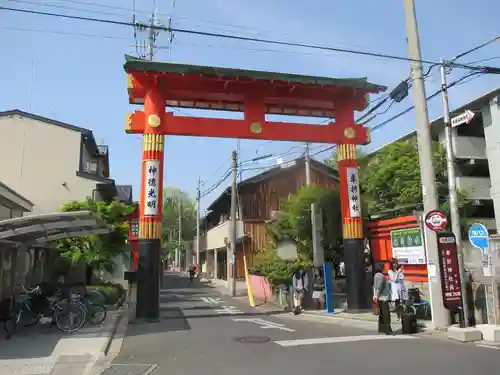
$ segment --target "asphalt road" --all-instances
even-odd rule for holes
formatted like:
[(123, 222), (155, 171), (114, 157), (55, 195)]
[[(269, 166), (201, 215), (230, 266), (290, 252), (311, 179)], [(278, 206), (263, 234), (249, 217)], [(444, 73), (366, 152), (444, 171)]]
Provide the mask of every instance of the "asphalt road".
[(162, 292), (161, 320), (157, 323), (146, 323), (129, 326), (120, 354), (105, 375), (142, 375), (146, 373), (156, 375), (231, 374), (244, 375), (257, 374), (294, 375), (331, 373), (359, 375), (365, 373), (379, 375), (396, 374), (415, 375), (430, 374), (471, 375), (475, 373), (497, 373), (500, 366), (500, 350), (415, 336), (390, 336), (380, 335), (372, 330), (340, 324), (327, 324), (306, 319), (285, 317), (280, 311), (268, 312), (249, 308), (243, 299), (233, 299), (222, 295), (214, 288), (197, 283), (189, 284), (186, 278), (174, 273), (165, 274), (165, 288)]

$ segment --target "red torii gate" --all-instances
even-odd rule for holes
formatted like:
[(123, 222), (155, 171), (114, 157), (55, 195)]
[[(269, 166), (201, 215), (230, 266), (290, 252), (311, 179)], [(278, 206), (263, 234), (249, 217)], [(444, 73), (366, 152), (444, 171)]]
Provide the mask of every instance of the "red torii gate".
[[(364, 244), (356, 155), (356, 146), (370, 143), (370, 130), (354, 121), (354, 112), (365, 109), (369, 102), (368, 94), (385, 91), (386, 87), (368, 83), (366, 79), (340, 79), (179, 64), (148, 61), (127, 56), (124, 68), (127, 73), (129, 100), (131, 104), (143, 104), (145, 110), (127, 114), (126, 132), (130, 134), (144, 134), (138, 247), (139, 255), (137, 281), (137, 309), (136, 314), (137, 318), (155, 319), (159, 318), (159, 282), (160, 242), (162, 230), (164, 135), (175, 135), (327, 143), (338, 144), (338, 154), (343, 223), (344, 249), (348, 291), (348, 308), (357, 309), (365, 305)], [(244, 120), (221, 119), (178, 116), (166, 111), (166, 107), (244, 112)], [(266, 121), (265, 114), (272, 114), (335, 118), (328, 125), (316, 125)]]

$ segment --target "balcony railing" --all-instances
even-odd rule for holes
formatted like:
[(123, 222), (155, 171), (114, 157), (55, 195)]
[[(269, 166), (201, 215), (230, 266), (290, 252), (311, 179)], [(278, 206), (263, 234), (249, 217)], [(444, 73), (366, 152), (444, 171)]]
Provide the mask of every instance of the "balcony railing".
[(469, 199), (484, 200), (491, 199), (491, 183), (490, 178), (486, 177), (457, 177), (457, 188), (463, 191), (467, 194), (467, 198)]
[[(226, 247), (227, 240), (229, 242), (231, 237), (230, 230), (231, 221), (226, 221), (221, 224), (211, 229), (206, 233), (200, 236), (200, 250), (210, 250), (222, 248)], [(237, 240), (241, 239), (244, 235), (243, 222), (237, 219), (236, 226), (236, 234)]]

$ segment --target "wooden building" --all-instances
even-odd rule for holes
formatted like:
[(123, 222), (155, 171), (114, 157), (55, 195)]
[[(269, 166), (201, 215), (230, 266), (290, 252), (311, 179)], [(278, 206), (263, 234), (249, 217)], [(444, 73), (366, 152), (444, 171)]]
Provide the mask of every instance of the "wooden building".
[[(239, 216), (237, 221), (236, 278), (244, 278), (243, 254), (247, 255), (248, 268), (252, 266), (255, 254), (265, 249), (268, 243), (267, 234), (267, 226), (282, 208), (284, 203), (290, 195), (297, 193), (306, 184), (305, 161), (303, 157), (270, 169), (262, 173), (247, 179), (238, 184), (238, 210)], [(208, 208), (208, 213), (202, 222), (202, 237), (200, 247), (203, 254), (201, 258), (204, 270), (209, 277), (226, 279), (227, 259), (227, 242), (229, 238), (231, 189), (229, 186)], [(311, 158), (311, 182), (313, 186), (328, 188), (338, 187), (339, 177), (336, 170)]]

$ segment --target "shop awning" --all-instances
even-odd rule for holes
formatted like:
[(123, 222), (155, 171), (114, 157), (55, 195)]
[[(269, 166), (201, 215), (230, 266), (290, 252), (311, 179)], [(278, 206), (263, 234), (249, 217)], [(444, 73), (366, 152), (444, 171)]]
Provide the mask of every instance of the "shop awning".
[(0, 221), (0, 242), (13, 243), (31, 245), (41, 245), (47, 242), (53, 241), (70, 237), (76, 237), (97, 234), (102, 234), (109, 233), (112, 229), (100, 220), (90, 211), (77, 211), (75, 212), (66, 212), (25, 216), (23, 217)]

